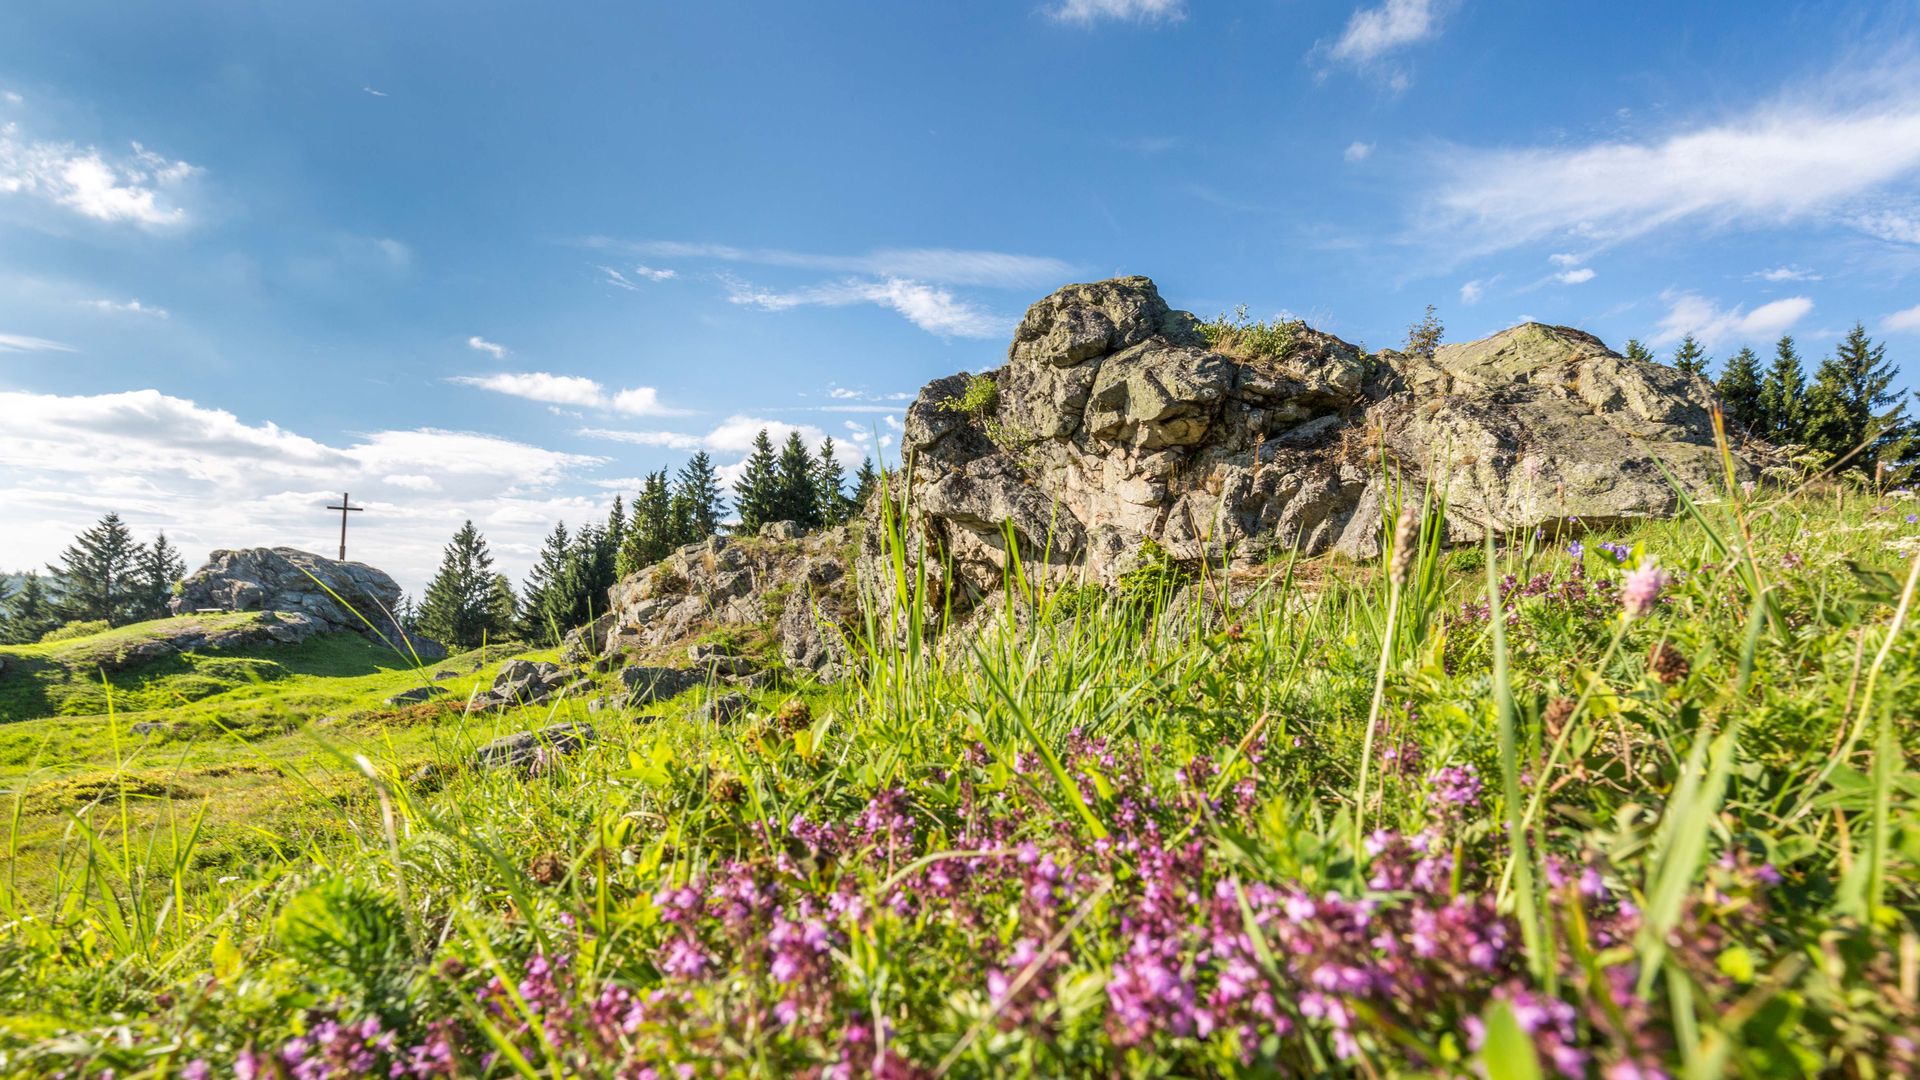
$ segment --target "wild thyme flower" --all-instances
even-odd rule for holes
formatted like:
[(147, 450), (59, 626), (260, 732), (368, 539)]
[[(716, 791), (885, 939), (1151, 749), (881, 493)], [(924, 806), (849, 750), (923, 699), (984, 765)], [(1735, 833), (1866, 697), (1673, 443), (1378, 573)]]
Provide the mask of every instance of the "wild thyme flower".
[(1662, 592), (1671, 584), (1673, 578), (1658, 566), (1657, 561), (1650, 558), (1626, 576), (1622, 591), (1623, 610), (1629, 618), (1639, 618), (1651, 612), (1658, 601)]

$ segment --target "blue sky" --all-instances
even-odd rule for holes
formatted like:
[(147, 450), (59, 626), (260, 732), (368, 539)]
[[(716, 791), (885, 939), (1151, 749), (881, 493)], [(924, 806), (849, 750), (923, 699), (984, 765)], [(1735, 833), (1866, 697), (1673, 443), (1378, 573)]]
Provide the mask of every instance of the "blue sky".
[(552, 521), (594, 516), (645, 472), (703, 447), (731, 466), (763, 423), (834, 437), (851, 459), (889, 444), (905, 400), (931, 377), (997, 366), (1024, 305), (1064, 282), (1144, 272), (1181, 308), (1293, 315), (1373, 348), (1396, 344), (1430, 301), (1459, 341), (1532, 318), (1670, 345), (1691, 330), (1719, 357), (1792, 331), (1811, 365), (1856, 318), (1920, 375), (1920, 6), (1768, 3), (1568, 5), (1468, 0), (1025, 0), (1003, 3), (167, 4), (21, 0), (0, 10), (0, 569), (40, 564), (106, 509), (175, 537), (195, 560), (214, 547), (275, 543), (330, 550), (328, 494), (349, 487), (363, 504), (352, 552), (420, 588), (453, 528), (472, 516), (517, 579)]

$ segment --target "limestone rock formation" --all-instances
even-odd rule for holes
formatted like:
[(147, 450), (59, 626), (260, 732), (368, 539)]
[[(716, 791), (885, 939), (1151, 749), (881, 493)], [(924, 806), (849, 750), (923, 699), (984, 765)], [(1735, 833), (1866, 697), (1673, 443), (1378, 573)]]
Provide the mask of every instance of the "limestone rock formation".
[[(1695, 493), (1710, 490), (1721, 470), (1708, 417), (1712, 391), (1703, 380), (1660, 365), (1628, 360), (1583, 331), (1528, 323), (1471, 344), (1443, 346), (1432, 359), (1389, 352), (1370, 355), (1332, 336), (1294, 323), (1286, 347), (1244, 357), (1213, 351), (1194, 316), (1168, 308), (1149, 278), (1133, 277), (1065, 287), (1031, 307), (1015, 334), (1005, 366), (982, 376), (955, 375), (928, 384), (907, 412), (903, 442), (909, 546), (938, 568), (952, 567), (946, 592), (962, 609), (999, 587), (1013, 544), (1028, 570), (1114, 582), (1151, 538), (1182, 560), (1259, 559), (1275, 549), (1369, 557), (1380, 550), (1382, 457), (1408, 482), (1430, 482), (1446, 493), (1450, 540), (1465, 542), (1577, 518), (1588, 524), (1670, 514), (1678, 502), (1660, 467)], [(877, 530), (867, 529), (865, 557), (877, 557)], [(992, 393), (979, 393), (977, 379), (992, 379)]]
[(279, 613), (281, 623), (306, 623), (315, 632), (354, 632), (416, 654), (422, 659), (437, 659), (447, 655), (441, 646), (417, 635), (408, 635), (394, 623), (391, 614), (401, 601), (401, 589), (386, 573), (361, 563), (344, 562), (285, 547), (213, 551), (207, 564), (186, 579), (168, 608), (176, 615), (208, 610), (267, 611)]

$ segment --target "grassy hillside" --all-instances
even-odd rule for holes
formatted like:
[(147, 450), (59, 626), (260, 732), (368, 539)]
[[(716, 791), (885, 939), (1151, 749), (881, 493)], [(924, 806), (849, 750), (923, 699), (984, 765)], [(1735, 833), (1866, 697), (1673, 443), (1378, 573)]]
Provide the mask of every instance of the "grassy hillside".
[[(1168, 614), (1071, 590), (986, 626), (967, 650), (933, 649), (908, 613), (871, 613), (902, 633), (866, 650), (852, 685), (761, 693), (751, 717), (720, 725), (692, 710), (703, 691), (635, 713), (595, 713), (598, 742), (536, 775), (464, 767), (473, 743), (495, 732), (586, 716), (576, 702), (489, 718), (441, 704), (389, 711), (377, 702), (417, 676), (329, 657), (149, 715), (187, 725), (147, 744), (128, 741), (120, 715), (34, 719), (0, 728), (16, 813), (0, 912), (0, 1066), (17, 1073), (110, 1068), (122, 1076), (253, 1070), (252, 1075), (654, 1075), (651, 1070), (796, 1075), (1884, 1075), (1920, 1069), (1920, 631), (1920, 530), (1911, 500), (1832, 489), (1815, 495), (1731, 497), (1678, 522), (1447, 553), (1424, 542), (1385, 567), (1279, 564), (1257, 590)], [(456, 658), (455, 699), (492, 669)]]

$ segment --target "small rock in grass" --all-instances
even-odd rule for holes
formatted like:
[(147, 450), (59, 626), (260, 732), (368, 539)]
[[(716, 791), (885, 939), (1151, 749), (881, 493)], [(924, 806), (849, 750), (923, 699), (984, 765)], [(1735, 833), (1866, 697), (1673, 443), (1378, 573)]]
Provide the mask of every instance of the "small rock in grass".
[(443, 695), (448, 692), (443, 688), (435, 686), (423, 686), (404, 691), (387, 698), (385, 703), (390, 707), (398, 707), (421, 703), (434, 697)]
[(536, 731), (524, 731), (497, 739), (479, 748), (473, 757), (476, 764), (483, 767), (510, 767), (536, 774), (546, 771), (558, 756), (573, 753), (596, 739), (596, 731), (590, 724), (567, 722)]
[(713, 698), (702, 705), (695, 715), (698, 719), (720, 723), (727, 723), (737, 719), (745, 714), (751, 705), (751, 700), (747, 695), (740, 693), (726, 693)]

